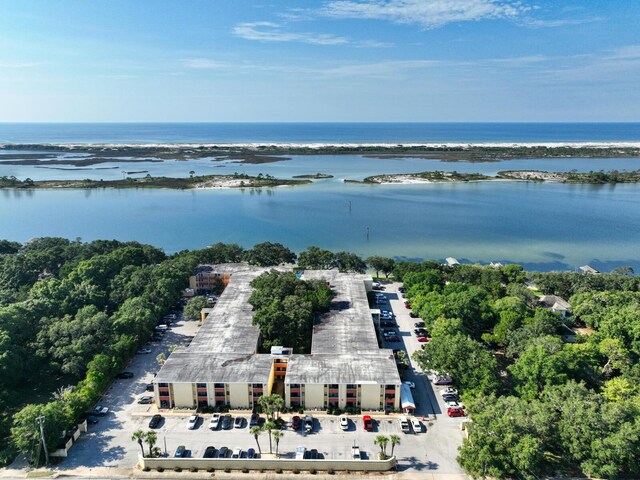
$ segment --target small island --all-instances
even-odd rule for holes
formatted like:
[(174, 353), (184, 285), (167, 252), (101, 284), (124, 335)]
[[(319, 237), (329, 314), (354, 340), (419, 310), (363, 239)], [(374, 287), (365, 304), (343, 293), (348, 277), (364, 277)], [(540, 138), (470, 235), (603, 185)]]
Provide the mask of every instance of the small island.
[(506, 180), (517, 181), (552, 182), (572, 184), (591, 184), (595, 185), (625, 183), (640, 183), (640, 170), (630, 171), (617, 171), (619, 170), (580, 172), (574, 170), (567, 172), (551, 172), (536, 170), (509, 170), (498, 172), (495, 176), (491, 176), (479, 173), (469, 173), (433, 171), (403, 174), (385, 174), (366, 177), (362, 181), (344, 180), (348, 183), (383, 184), (443, 183), (456, 183)]
[(153, 177), (149, 175), (141, 178), (130, 178), (115, 180), (94, 180), (90, 179), (78, 180), (33, 180), (29, 178), (22, 180), (12, 177), (0, 177), (0, 189), (80, 189), (113, 188), (119, 189), (130, 188), (154, 188), (177, 189), (183, 190), (188, 189), (227, 188), (256, 188), (301, 185), (311, 183), (309, 179), (279, 179), (267, 174), (254, 176), (243, 174), (235, 174), (231, 175), (218, 175), (194, 176), (182, 178), (162, 177)]
[(312, 174), (296, 175), (291, 178), (298, 179), (330, 179), (335, 177), (332, 174), (316, 173)]

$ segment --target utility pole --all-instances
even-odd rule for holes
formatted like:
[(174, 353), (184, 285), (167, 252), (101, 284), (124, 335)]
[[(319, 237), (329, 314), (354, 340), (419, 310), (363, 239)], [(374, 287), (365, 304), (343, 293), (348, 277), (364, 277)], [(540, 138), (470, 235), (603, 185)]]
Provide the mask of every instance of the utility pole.
[(42, 446), (43, 446), (45, 454), (46, 462), (47, 466), (49, 463), (49, 456), (47, 447), (45, 439), (44, 428), (44, 424), (45, 418), (44, 416), (40, 416), (35, 419), (38, 423), (40, 430)]

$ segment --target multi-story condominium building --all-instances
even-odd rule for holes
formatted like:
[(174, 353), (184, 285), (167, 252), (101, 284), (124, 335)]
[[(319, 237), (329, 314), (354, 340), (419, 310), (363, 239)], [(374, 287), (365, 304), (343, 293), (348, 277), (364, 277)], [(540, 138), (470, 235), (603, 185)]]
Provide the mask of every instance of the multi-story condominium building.
[(173, 352), (154, 380), (157, 406), (163, 408), (228, 405), (232, 408), (252, 409), (261, 395), (277, 393), (283, 397), (287, 406), (308, 409), (317, 409), (354, 407), (369, 410), (394, 410), (399, 408), (401, 382), (392, 350), (379, 348), (374, 320), (366, 297), (373, 283), (370, 276), (329, 271), (306, 271), (300, 276), (304, 279), (322, 279), (329, 283), (334, 295), (330, 311), (320, 317), (314, 326), (311, 354), (296, 353), (285, 347), (274, 347), (270, 353), (258, 353), (260, 335), (258, 327), (252, 323), (253, 312), (248, 300), (251, 294), (250, 282), (269, 269), (237, 264), (208, 266), (207, 273), (210, 277), (224, 278), (227, 286), (188, 348)]

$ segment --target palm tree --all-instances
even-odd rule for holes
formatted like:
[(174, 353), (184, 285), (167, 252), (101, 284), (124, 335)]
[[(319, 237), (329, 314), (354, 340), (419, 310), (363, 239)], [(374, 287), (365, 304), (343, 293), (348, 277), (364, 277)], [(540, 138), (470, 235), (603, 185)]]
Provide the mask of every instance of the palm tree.
[(273, 419), (274, 412), (278, 412), (282, 409), (284, 405), (284, 401), (281, 396), (275, 394), (270, 395), (264, 395), (259, 398), (258, 402), (262, 410), (267, 416), (269, 419)]
[(381, 454), (385, 457), (386, 457), (386, 447), (389, 440), (389, 438), (384, 435), (377, 435), (374, 440), (374, 444), (380, 447)]
[(142, 453), (143, 458), (145, 456), (144, 452), (143, 443), (146, 437), (146, 434), (141, 429), (137, 430), (133, 433), (131, 438), (133, 441), (137, 441), (140, 446)]
[(401, 440), (399, 436), (395, 434), (393, 434), (389, 436), (389, 438), (391, 445), (391, 455), (393, 458), (394, 450), (395, 446), (400, 444), (401, 442)]
[(277, 429), (277, 425), (273, 422), (272, 421), (268, 421), (264, 424), (263, 428), (269, 435), (269, 453), (272, 453), (272, 431)]
[(261, 456), (261, 448), (258, 439), (259, 435), (263, 432), (262, 428), (258, 426), (255, 426), (250, 429), (250, 432), (254, 437), (258, 447), (258, 450)]
[(155, 445), (157, 441), (157, 434), (155, 431), (151, 430), (146, 433), (146, 438), (149, 448), (149, 457), (153, 458), (153, 450)]
[(276, 456), (278, 456), (279, 440), (283, 437), (284, 433), (280, 430), (277, 430), (273, 431), (272, 435), (276, 445)]

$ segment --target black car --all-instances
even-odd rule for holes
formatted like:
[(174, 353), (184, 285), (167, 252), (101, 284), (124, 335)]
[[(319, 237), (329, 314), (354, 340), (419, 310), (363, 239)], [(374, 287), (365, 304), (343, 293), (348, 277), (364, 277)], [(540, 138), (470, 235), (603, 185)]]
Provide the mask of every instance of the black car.
[(145, 391), (150, 391), (148, 392), (154, 391), (154, 384), (152, 383), (146, 384)]
[(119, 379), (130, 379), (134, 377), (134, 373), (132, 372), (124, 371), (126, 372), (121, 372), (116, 375), (116, 378)]
[(251, 427), (256, 426), (258, 425), (260, 421), (260, 417), (257, 413), (253, 413), (251, 416), (249, 424)]
[(186, 455), (186, 448), (184, 445), (180, 445), (176, 450), (174, 456), (174, 457), (179, 458), (185, 457)]
[(163, 418), (160, 414), (154, 414), (149, 423), (149, 428), (153, 429), (158, 428)]
[(86, 421), (87, 419), (87, 423), (93, 425), (97, 424), (99, 421), (98, 417), (97, 417), (93, 415), (88, 415)]
[(222, 446), (218, 451), (216, 458), (225, 458), (232, 453), (231, 452), (226, 446)]
[(318, 457), (318, 450), (316, 449), (312, 449), (307, 452), (308, 454), (308, 458), (312, 460), (316, 460)]
[(215, 454), (216, 450), (215, 447), (211, 446), (208, 446), (205, 450), (203, 456), (203, 458), (215, 458)]
[(222, 429), (224, 430), (228, 430), (232, 428), (233, 426), (232, 418), (231, 415), (224, 415), (222, 419)]
[(412, 312), (409, 312), (410, 317), (413, 318), (419, 318), (419, 317), (416, 313)]
[(425, 326), (425, 325), (424, 321), (414, 322), (414, 327), (419, 328), (424, 328)]
[(404, 287), (399, 287), (398, 290), (400, 293), (404, 293), (405, 291)]
[(163, 338), (161, 335), (153, 335), (151, 338), (152, 341), (156, 342), (160, 342), (164, 339)]

